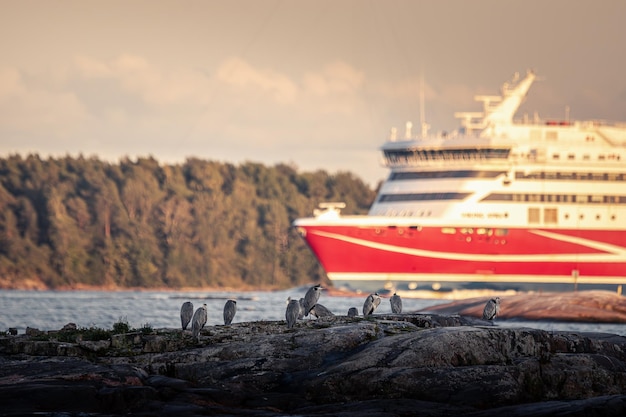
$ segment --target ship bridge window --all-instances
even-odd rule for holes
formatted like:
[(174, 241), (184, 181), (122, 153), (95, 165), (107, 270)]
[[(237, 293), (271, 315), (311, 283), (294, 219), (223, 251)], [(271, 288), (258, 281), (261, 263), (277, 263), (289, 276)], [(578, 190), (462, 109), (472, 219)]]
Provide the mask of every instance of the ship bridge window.
[(609, 204), (626, 204), (626, 196), (606, 195), (594, 195), (572, 194), (525, 194), (521, 193), (517, 194), (505, 193), (491, 193), (480, 200), (483, 201), (490, 201), (509, 202), (513, 201), (538, 202), (575, 203), (589, 203), (600, 204), (604, 203)]
[(468, 197), (471, 193), (463, 193), (450, 192), (446, 193), (414, 193), (392, 194), (385, 194), (381, 195), (378, 201), (381, 202), (398, 202), (421, 201), (455, 200), (462, 200)]
[(461, 148), (459, 149), (412, 149), (390, 150), (385, 150), (384, 155), (386, 159), (392, 162), (408, 161), (414, 158), (425, 161), (438, 160), (464, 160), (487, 159), (508, 159), (510, 148)]
[(611, 173), (603, 172), (578, 172), (574, 171), (556, 172), (543, 171), (537, 172), (526, 173), (522, 171), (516, 171), (515, 176), (516, 180), (534, 180), (538, 179), (553, 180), (578, 181), (626, 181), (626, 173), (622, 172), (615, 172)]
[(400, 180), (431, 179), (454, 178), (495, 178), (506, 173), (506, 171), (488, 171), (466, 170), (460, 170), (456, 171), (427, 171), (395, 172), (391, 174), (390, 179), (391, 181)]
[(483, 198), (482, 201), (513, 201), (513, 195), (509, 193), (493, 193)]

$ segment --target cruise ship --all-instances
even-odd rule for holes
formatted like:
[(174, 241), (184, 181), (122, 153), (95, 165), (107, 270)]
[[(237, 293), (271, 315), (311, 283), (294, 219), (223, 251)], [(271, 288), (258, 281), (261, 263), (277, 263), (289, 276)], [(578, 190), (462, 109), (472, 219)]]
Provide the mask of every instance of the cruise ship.
[(621, 284), (626, 282), (626, 124), (596, 121), (540, 120), (538, 116), (515, 119), (515, 114), (536, 78), (530, 70), (524, 77), (517, 75), (502, 87), (500, 95), (475, 97), (482, 103), (482, 111), (457, 113), (461, 127), (451, 134), (428, 135), (426, 129), (414, 136), (409, 122), (402, 138), (393, 128), (388, 141), (382, 146), (383, 162), (391, 170), (367, 215), (342, 215), (343, 202), (323, 202), (311, 217), (296, 219), (293, 225), (311, 249), (335, 287), (354, 290), (373, 291), (382, 289), (451, 291), (460, 289), (527, 290), (539, 289), (566, 291), (585, 287), (621, 289)]

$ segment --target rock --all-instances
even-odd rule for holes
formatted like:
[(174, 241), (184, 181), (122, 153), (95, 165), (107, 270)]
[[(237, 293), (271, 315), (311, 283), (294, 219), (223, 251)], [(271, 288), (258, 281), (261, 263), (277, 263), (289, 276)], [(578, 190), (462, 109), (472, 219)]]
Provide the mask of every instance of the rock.
[(476, 416), (505, 415), (519, 416), (578, 415), (626, 415), (626, 338), (611, 334), (550, 332), (527, 328), (507, 328), (485, 324), (482, 320), (460, 316), (429, 314), (380, 315), (363, 318), (334, 317), (330, 320), (303, 320), (289, 330), (283, 321), (238, 323), (228, 326), (207, 326), (197, 342), (179, 329), (161, 329), (149, 334), (135, 333), (116, 336), (107, 341), (70, 343), (27, 336), (0, 336), (0, 401), (6, 414), (55, 413), (209, 415), (315, 415), (366, 416), (405, 415), (444, 416), (453, 415)]
[[(579, 292), (545, 293), (523, 293), (512, 295), (501, 295), (500, 311), (498, 317), (504, 319), (512, 318), (534, 320), (553, 320), (579, 322), (585, 322), (626, 323), (626, 298), (616, 293), (604, 291), (581, 291)], [(421, 312), (431, 312), (441, 314), (458, 314), (464, 316), (481, 318), (485, 304), (490, 297), (485, 296), (459, 300), (444, 304), (429, 307)]]

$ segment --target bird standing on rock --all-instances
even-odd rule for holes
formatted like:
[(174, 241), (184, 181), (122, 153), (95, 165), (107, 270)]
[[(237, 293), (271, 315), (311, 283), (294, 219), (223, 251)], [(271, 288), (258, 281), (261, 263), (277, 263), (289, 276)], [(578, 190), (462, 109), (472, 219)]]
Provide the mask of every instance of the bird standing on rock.
[(200, 331), (205, 325), (207, 321), (207, 305), (206, 303), (196, 310), (193, 316), (192, 323), (192, 334), (194, 338), (198, 339)]
[(299, 310), (298, 320), (299, 320), (303, 319), (304, 315), (304, 298), (300, 298), (299, 300), (300, 312)]
[(377, 292), (376, 293), (370, 294), (366, 299), (363, 306), (363, 315), (366, 316), (371, 315), (375, 310), (381, 302), (381, 298)]
[(400, 314), (402, 311), (402, 301), (400, 297), (400, 296), (395, 293), (394, 293), (392, 297), (390, 299), (391, 309), (394, 314)]
[(492, 320), (496, 318), (496, 317), (499, 313), (500, 300), (499, 296), (494, 298), (490, 299), (486, 304), (483, 311), (483, 319), (486, 320)]
[(236, 313), (237, 309), (237, 305), (235, 300), (228, 300), (225, 304), (223, 312), (224, 322), (225, 325), (230, 325)]
[(304, 307), (304, 316), (308, 316), (310, 311), (317, 303), (320, 297), (321, 293), (323, 289), (319, 283), (309, 289), (306, 293), (303, 301)]
[(335, 315), (326, 307), (321, 304), (318, 303), (311, 309), (310, 314), (316, 317), (316, 318), (325, 317), (331, 317)]
[(180, 314), (182, 330), (185, 331), (192, 318), (194, 312), (193, 308), (193, 304), (189, 301), (185, 302), (184, 302), (181, 308)]
[(300, 314), (301, 308), (299, 300), (292, 300), (289, 296), (285, 316), (287, 324), (287, 327), (291, 329), (295, 324)]

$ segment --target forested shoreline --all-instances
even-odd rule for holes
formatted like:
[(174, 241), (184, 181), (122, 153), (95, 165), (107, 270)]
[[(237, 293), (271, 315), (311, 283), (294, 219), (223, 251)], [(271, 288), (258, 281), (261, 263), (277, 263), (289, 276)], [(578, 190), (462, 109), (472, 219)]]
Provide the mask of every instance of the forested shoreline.
[(286, 164), (268, 166), (253, 162), (234, 164), (191, 158), (180, 164), (162, 164), (153, 158), (121, 159), (119, 163), (104, 162), (95, 157), (40, 158), (36, 153), (27, 156), (13, 155), (0, 159), (0, 288), (65, 288), (86, 287), (109, 288), (282, 288), (325, 279), (323, 270), (291, 225), (294, 219), (312, 214), (314, 208), (322, 201), (344, 201), (347, 205), (344, 213), (366, 213), (376, 193), (360, 179), (347, 172), (332, 174), (322, 171), (299, 173), (296, 168)]

